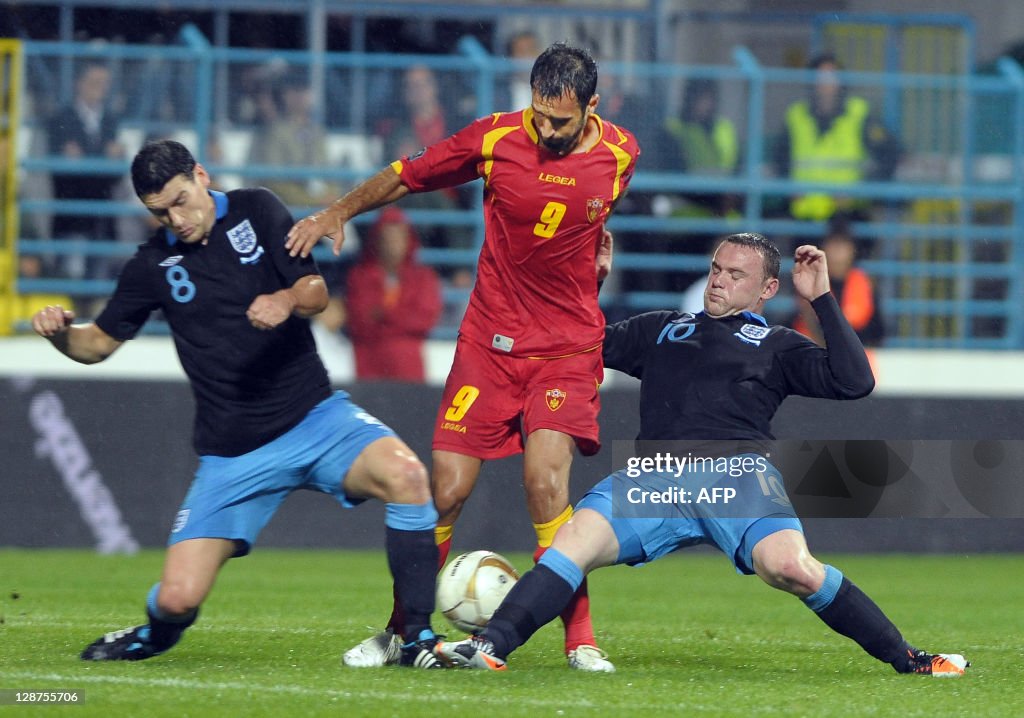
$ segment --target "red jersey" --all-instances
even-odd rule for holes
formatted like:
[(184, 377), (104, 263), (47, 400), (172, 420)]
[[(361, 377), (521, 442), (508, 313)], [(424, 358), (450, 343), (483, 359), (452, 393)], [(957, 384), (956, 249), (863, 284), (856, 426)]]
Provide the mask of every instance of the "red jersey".
[(531, 108), (513, 113), (498, 113), (481, 119), (411, 158), (398, 159), (392, 166), (410, 192), (430, 191), (484, 178), (485, 237), (478, 264), (478, 275), (460, 330), (462, 336), (513, 356), (555, 357), (591, 348), (602, 341), (605, 321), (598, 304), (595, 260), (605, 220), (630, 181), (640, 149), (631, 133), (597, 117), (601, 137), (589, 151), (560, 156), (540, 146)]

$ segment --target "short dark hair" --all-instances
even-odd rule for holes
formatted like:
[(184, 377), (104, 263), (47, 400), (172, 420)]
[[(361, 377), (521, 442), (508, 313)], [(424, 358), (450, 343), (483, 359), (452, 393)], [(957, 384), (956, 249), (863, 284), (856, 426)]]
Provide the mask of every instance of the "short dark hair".
[(854, 238), (853, 225), (853, 219), (849, 214), (842, 212), (837, 212), (827, 221), (825, 238), (842, 237), (851, 240)]
[(587, 49), (574, 47), (560, 41), (548, 47), (536, 60), (531, 71), (530, 80), (531, 88), (539, 93), (542, 98), (558, 98), (569, 92), (574, 93), (581, 108), (585, 108), (587, 104), (596, 92), (598, 76), (597, 64)]
[(166, 139), (147, 141), (134, 158), (131, 168), (133, 186), (137, 196), (141, 198), (161, 191), (170, 180), (179, 175), (184, 175), (188, 180), (193, 180), (196, 160), (188, 149), (177, 141)]
[(780, 251), (775, 244), (759, 233), (748, 232), (726, 236), (722, 241), (754, 249), (762, 257), (763, 263), (763, 271), (765, 279), (778, 278), (780, 273), (781, 255)]
[(841, 68), (841, 64), (838, 59), (836, 53), (829, 51), (824, 51), (813, 56), (808, 62), (807, 69), (817, 70), (826, 64), (830, 64), (834, 65), (838, 68)]
[(108, 64), (98, 59), (88, 59), (83, 62), (77, 67), (75, 75), (77, 81), (85, 77), (85, 75), (94, 69), (102, 70), (110, 74), (110, 68)]

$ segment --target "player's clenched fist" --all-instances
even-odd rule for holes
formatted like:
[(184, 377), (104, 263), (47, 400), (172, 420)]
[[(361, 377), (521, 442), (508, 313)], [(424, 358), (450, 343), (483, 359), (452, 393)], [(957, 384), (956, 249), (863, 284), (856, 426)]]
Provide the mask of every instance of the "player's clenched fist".
[(75, 316), (73, 311), (67, 310), (58, 305), (50, 305), (39, 311), (32, 317), (32, 325), (35, 332), (44, 337), (51, 337), (69, 327)]
[(294, 302), (290, 301), (286, 292), (279, 292), (272, 294), (264, 294), (256, 297), (247, 311), (247, 316), (253, 327), (263, 330), (267, 330), (275, 328), (287, 319), (294, 308)]

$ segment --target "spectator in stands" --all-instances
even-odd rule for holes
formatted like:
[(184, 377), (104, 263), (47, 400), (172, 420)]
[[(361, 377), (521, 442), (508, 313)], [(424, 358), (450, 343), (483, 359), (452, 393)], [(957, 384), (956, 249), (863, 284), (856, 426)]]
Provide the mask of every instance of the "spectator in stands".
[(529, 30), (518, 32), (510, 37), (506, 45), (506, 57), (521, 64), (521, 69), (515, 70), (505, 77), (506, 83), (497, 89), (494, 111), (512, 111), (530, 106), (532, 99), (532, 91), (529, 80), (530, 68), (542, 49), (535, 33)]
[(283, 60), (276, 58), (267, 62), (244, 65), (237, 63), (230, 64), (231, 81), (234, 91), (230, 93), (231, 113), (232, 122), (239, 126), (258, 129), (267, 128), (281, 114), (275, 94), (275, 88), (287, 70), (287, 65)]
[[(656, 166), (659, 170), (711, 177), (731, 176), (736, 173), (740, 152), (739, 142), (733, 122), (719, 113), (719, 83), (709, 78), (694, 78), (687, 81), (680, 115), (667, 117), (660, 129)], [(705, 219), (739, 217), (740, 198), (734, 193), (713, 191), (709, 192), (687, 192), (674, 195), (658, 194), (651, 205), (655, 215)], [(686, 285), (698, 312), (703, 302), (703, 286), (706, 282), (706, 271), (685, 271), (669, 284), (674, 290)], [(697, 254), (709, 253), (718, 236), (714, 232), (685, 235), (685, 252)], [(679, 241), (673, 237), (673, 245), (661, 251), (678, 251)]]
[[(275, 94), (280, 113), (255, 138), (250, 151), (250, 159), (253, 164), (286, 167), (305, 167), (318, 168), (327, 166), (326, 131), (313, 117), (313, 92), (305, 78), (294, 74), (281, 79)], [(290, 206), (309, 206), (320, 205), (337, 196), (341, 189), (338, 185), (329, 183), (317, 178), (307, 179), (268, 178), (262, 182)]]
[[(670, 171), (699, 175), (726, 176), (735, 174), (738, 165), (739, 143), (734, 123), (719, 113), (719, 88), (716, 81), (706, 78), (694, 78), (687, 83), (680, 116), (667, 118), (663, 124), (657, 168)], [(672, 214), (683, 216), (724, 216), (735, 212), (738, 202), (737, 196), (725, 193), (688, 194), (679, 198), (681, 205), (673, 208)]]
[[(826, 257), (831, 290), (837, 301), (843, 314), (866, 348), (881, 346), (884, 337), (884, 326), (880, 315), (879, 298), (871, 280), (865, 272), (855, 266), (856, 244), (849, 216), (837, 212), (830, 221), (821, 245)], [(798, 313), (792, 321), (792, 327), (820, 345), (824, 345), (822, 330), (813, 311), (808, 303), (802, 302)]]
[(396, 207), (385, 207), (368, 234), (361, 261), (349, 273), (346, 298), (348, 331), (354, 349), (357, 379), (390, 379), (411, 382), (423, 382), (425, 378), (423, 351), (425, 339), (440, 317), (442, 302), (439, 278), (433, 269), (417, 262), (415, 254), (418, 244), (416, 234), (402, 210)]
[[(403, 78), (403, 100), (404, 114), (400, 117), (391, 117), (378, 126), (385, 140), (385, 155), (391, 157), (411, 157), (424, 148), (440, 141), (452, 132), (443, 104), (440, 100), (438, 78), (430, 68), (418, 64), (407, 69)], [(401, 200), (400, 206), (407, 210), (456, 210), (470, 205), (469, 190), (446, 188), (436, 192), (408, 195)], [(467, 228), (446, 228), (436, 227), (425, 230), (422, 239), (427, 246), (466, 248), (472, 246), (472, 232)]]
[(423, 65), (416, 65), (406, 69), (402, 82), (403, 115), (389, 119), (381, 124), (380, 129), (386, 143), (385, 152), (386, 156), (399, 156), (394, 153), (395, 144), (411, 140), (420, 148), (435, 144), (449, 135), (451, 130), (440, 96), (438, 79), (433, 70)]
[[(814, 57), (808, 68), (816, 70), (816, 79), (809, 98), (797, 101), (788, 108), (785, 115), (785, 128), (775, 148), (774, 164), (778, 175), (802, 182), (824, 182), (845, 185), (855, 184), (865, 179), (887, 180), (893, 176), (902, 154), (901, 142), (873, 115), (868, 100), (848, 93), (838, 80), (839, 64), (833, 54), (827, 53)], [(868, 199), (847, 197), (838, 189), (830, 193), (811, 192), (791, 198), (790, 213), (796, 220), (826, 221), (837, 209), (854, 210), (865, 220), (871, 203)]]
[[(49, 150), (51, 154), (72, 160), (95, 159), (121, 159), (125, 150), (116, 138), (120, 119), (108, 107), (112, 76), (106, 66), (97, 62), (87, 62), (80, 67), (76, 80), (74, 100), (56, 112), (49, 120), (48, 129)], [(109, 174), (67, 174), (55, 173), (52, 177), (53, 195), (56, 200), (110, 200), (121, 178), (120, 172)], [(58, 209), (53, 224), (53, 235), (58, 239), (114, 240), (114, 228), (110, 217), (69, 213)], [(102, 258), (85, 259), (79, 256), (65, 256), (59, 270), (71, 278), (103, 278), (105, 263)]]

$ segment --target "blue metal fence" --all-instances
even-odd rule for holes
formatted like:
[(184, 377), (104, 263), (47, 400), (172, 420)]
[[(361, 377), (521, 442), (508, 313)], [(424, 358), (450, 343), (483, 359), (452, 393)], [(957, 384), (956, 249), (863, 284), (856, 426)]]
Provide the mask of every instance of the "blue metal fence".
[[(62, 158), (44, 143), (45, 111), (69, 98), (54, 98), (46, 81), (64, 60), (100, 59), (115, 70), (117, 101), (123, 106), (122, 137), (131, 145), (154, 133), (184, 137), (214, 176), (228, 186), (279, 180), (320, 181), (349, 186), (387, 163), (386, 139), (378, 135), (373, 120), (398, 106), (401, 73), (412, 66), (429, 67), (446, 86), (445, 109), (450, 117), (469, 118), (500, 109), (499, 92), (521, 68), (490, 55), (469, 38), (459, 44), (457, 55), (431, 56), (250, 50), (212, 46), (192, 28), (175, 47), (26, 42), (26, 86), (37, 112), (23, 117), (21, 254), (41, 256), (82, 255), (113, 258), (129, 257), (142, 233), (94, 241), (52, 240), (46, 228), (54, 213), (139, 219), (145, 215), (139, 203), (126, 192), (113, 201), (56, 200), (46, 194), (46, 178), (53, 173), (123, 176), (129, 160)], [(859, 237), (875, 241), (876, 253), (862, 263), (879, 284), (889, 335), (886, 346), (915, 347), (1024, 348), (1024, 324), (1014, 309), (1024, 304), (1024, 177), (1024, 74), (1014, 62), (1004, 58), (991, 76), (845, 72), (839, 76), (851, 89), (870, 97), (892, 97), (910, 90), (941, 90), (953, 98), (949, 121), (963, 127), (961, 144), (944, 153), (913, 152), (894, 180), (843, 186), (842, 194), (871, 201), (877, 209), (870, 220), (854, 225)], [(662, 63), (602, 63), (602, 112), (635, 131), (643, 148), (659, 132), (664, 118), (676, 112), (670, 100), (686, 82), (703, 77), (719, 83), (743, 145), (740, 168), (734, 176), (680, 174), (641, 158), (631, 196), (730, 193), (743, 198), (739, 217), (685, 217), (652, 213), (642, 201), (614, 216), (609, 227), (621, 237), (616, 262), (618, 272), (699, 273), (708, 260), (689, 238), (755, 230), (789, 243), (819, 238), (825, 229), (821, 223), (796, 221), (772, 210), (796, 193), (837, 190), (834, 186), (795, 182), (772, 174), (767, 146), (783, 120), (773, 109), (803, 95), (814, 79), (808, 71), (763, 67), (749, 51), (737, 47), (731, 66), (691, 66)], [(235, 121), (231, 107), (242, 91), (237, 79), (252, 67), (317, 68), (316, 111), (343, 158), (322, 166), (264, 166), (227, 151), (226, 136), (251, 140), (259, 129)], [(422, 260), (443, 267), (472, 267), (482, 235), (479, 191), (469, 191), (460, 205), (409, 210), (417, 226), (471, 232), (471, 244), (443, 243), (424, 248)], [(110, 278), (22, 277), (19, 290), (102, 296), (112, 287)], [(629, 311), (679, 304), (679, 292), (626, 287), (601, 299)], [(1006, 139), (981, 155), (971, 137), (990, 133)], [(781, 320), (794, 306), (785, 296), (773, 302), (772, 319)], [(661, 250), (639, 251), (646, 237), (664, 241)], [(465, 300), (465, 289), (447, 289), (446, 298), (454, 304)], [(942, 217), (928, 216), (922, 207), (945, 207)], [(297, 216), (319, 207), (299, 204), (291, 207)], [(1000, 126), (977, 126), (982, 115)], [(452, 336), (452, 327), (438, 329), (437, 336)]]

